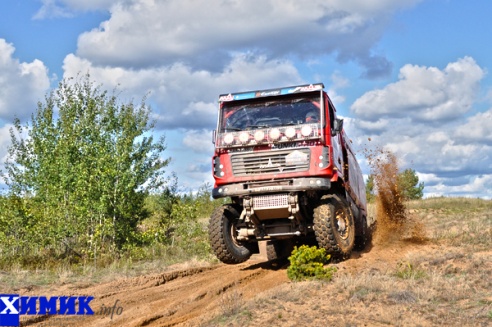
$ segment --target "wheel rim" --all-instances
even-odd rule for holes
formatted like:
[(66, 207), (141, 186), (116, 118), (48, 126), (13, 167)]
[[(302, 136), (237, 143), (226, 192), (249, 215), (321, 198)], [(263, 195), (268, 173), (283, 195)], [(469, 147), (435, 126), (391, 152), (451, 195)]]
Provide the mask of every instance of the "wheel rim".
[(336, 226), (338, 233), (343, 240), (344, 238), (344, 240), (348, 238), (350, 234), (350, 228), (351, 228), (349, 219), (348, 218), (343, 209), (338, 209), (335, 214), (336, 220)]
[(230, 233), (232, 241), (236, 247), (241, 247), (241, 245), (237, 240), (237, 232), (236, 225), (235, 223), (231, 223), (230, 228)]

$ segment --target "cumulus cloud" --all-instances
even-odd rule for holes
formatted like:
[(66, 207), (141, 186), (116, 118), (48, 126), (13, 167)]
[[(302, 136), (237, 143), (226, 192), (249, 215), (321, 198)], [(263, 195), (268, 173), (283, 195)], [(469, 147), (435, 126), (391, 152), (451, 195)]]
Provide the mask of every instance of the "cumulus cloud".
[(350, 86), (350, 83), (348, 79), (344, 77), (338, 72), (334, 72), (330, 77), (331, 83), (331, 85), (327, 92), (335, 106), (342, 103), (346, 101), (345, 96), (344, 96), (339, 93), (339, 90), (346, 88)]
[[(185, 133), (183, 140), (183, 145), (191, 149), (197, 153), (208, 154), (210, 157), (214, 150), (214, 147), (212, 141), (212, 135), (211, 130), (192, 130)], [(207, 165), (207, 169), (211, 169)]]
[(371, 121), (379, 119), (383, 116), (392, 118), (409, 117), (416, 121), (433, 122), (457, 119), (470, 110), (479, 89), (479, 84), (485, 74), (484, 70), (470, 57), (465, 57), (447, 65), (445, 69), (441, 70), (435, 67), (426, 67), (407, 64), (400, 69), (399, 81), (388, 85), (382, 89), (370, 91), (357, 99), (351, 107), (352, 112), (359, 117)]
[(63, 18), (70, 18), (75, 16), (79, 12), (83, 12), (97, 10), (108, 10), (115, 4), (115, 0), (45, 0), (41, 0), (42, 6), (36, 13), (33, 17), (34, 19)]
[(32, 18), (40, 20), (50, 18), (67, 18), (75, 16), (71, 11), (62, 6), (58, 5), (55, 0), (42, 0), (42, 6), (36, 13)]
[(457, 140), (464, 141), (472, 141), (491, 144), (492, 142), (492, 108), (487, 111), (482, 113), (478, 113), (468, 119), (466, 123), (458, 127), (456, 131)]
[[(372, 48), (379, 39), (395, 11), (415, 4), (421, 0), (408, 0), (400, 1), (384, 0), (367, 2), (362, 0), (346, 1), (332, 1), (314, 0), (307, 2), (288, 0), (252, 0), (248, 1), (198, 0), (174, 0), (168, 1), (135, 0), (115, 2), (109, 9), (112, 17), (95, 29), (79, 36), (77, 55), (101, 66), (119, 66), (137, 68), (166, 65), (182, 62), (196, 69), (219, 71), (228, 64), (233, 54), (249, 49), (256, 49), (260, 54), (278, 58), (293, 55), (306, 59), (333, 52), (342, 61), (354, 60), (365, 68), (364, 75), (369, 78), (387, 75), (391, 69), (391, 64), (384, 56), (372, 54)], [(73, 8), (86, 2), (65, 0), (58, 2)], [(86, 7), (94, 7), (94, 1), (89, 1)]]
[(172, 129), (176, 128), (195, 129), (213, 129), (217, 116), (217, 102), (219, 94), (238, 91), (265, 88), (280, 84), (287, 85), (301, 83), (302, 81), (297, 70), (291, 62), (278, 60), (268, 60), (264, 57), (257, 57), (246, 55), (238, 55), (220, 72), (214, 73), (204, 70), (193, 70), (184, 64), (178, 63), (166, 66), (135, 70), (118, 67), (105, 67), (93, 65), (90, 61), (78, 57), (74, 55), (68, 55), (64, 61), (64, 77), (73, 77), (80, 73), (90, 72), (91, 78), (111, 89), (116, 85), (120, 85), (134, 98), (140, 98), (144, 95), (149, 94), (148, 100), (151, 101), (158, 129)]
[[(420, 179), (426, 183), (426, 196), (446, 194), (487, 196), (482, 190), (489, 182), (488, 176), (492, 170), (492, 110), (471, 114), (474, 102), (480, 90), (480, 83), (485, 74), (484, 70), (476, 64), (473, 58), (465, 57), (449, 64), (442, 70), (437, 68), (406, 65), (400, 71), (399, 81), (389, 84), (381, 89), (368, 92), (355, 101), (351, 108), (354, 118), (346, 119), (346, 129), (362, 157), (366, 153), (380, 149), (390, 150), (397, 155), (401, 169), (411, 168), (417, 171)], [(366, 158), (361, 158), (361, 163), (364, 169), (370, 170)]]
[(458, 196), (475, 197), (479, 197), (487, 199), (492, 199), (492, 175), (488, 174), (489, 175), (461, 176), (460, 182), (456, 185), (448, 185), (449, 180), (444, 180), (441, 182), (428, 188), (428, 196)]
[(179, 177), (179, 184), (182, 191), (187, 192), (190, 190), (196, 190), (205, 184), (212, 185), (214, 184), (213, 176), (211, 170), (212, 170), (211, 155), (207, 156), (201, 155), (203, 156), (195, 156), (191, 159), (185, 160), (181, 160), (178, 162), (174, 162), (169, 168), (176, 172)]
[(50, 85), (47, 68), (40, 60), (35, 60), (31, 63), (21, 62), (13, 57), (15, 49), (11, 44), (7, 43), (4, 39), (0, 39), (0, 119), (8, 121), (12, 121), (14, 117), (21, 119), (28, 117), (36, 108), (37, 101), (42, 100)]
[(364, 130), (359, 127), (369, 123), (352, 118), (347, 125), (347, 133), (353, 140), (361, 156), (377, 149), (385, 149), (395, 153), (400, 160), (401, 169), (412, 168), (423, 174), (435, 174), (439, 177), (459, 176), (465, 174), (485, 174), (491, 170), (492, 147), (490, 143), (466, 142), (457, 135), (457, 123), (444, 123), (439, 126), (428, 126), (422, 123), (413, 123), (403, 119), (389, 119), (384, 127)]

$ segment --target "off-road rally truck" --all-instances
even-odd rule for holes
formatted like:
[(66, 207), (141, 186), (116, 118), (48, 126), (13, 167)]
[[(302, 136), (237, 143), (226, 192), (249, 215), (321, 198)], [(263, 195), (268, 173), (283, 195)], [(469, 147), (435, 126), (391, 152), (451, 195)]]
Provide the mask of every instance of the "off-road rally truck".
[(334, 259), (342, 260), (348, 257), (355, 246), (362, 248), (368, 237), (366, 198), (364, 180), (349, 140), (343, 129), (343, 120), (337, 117), (335, 108), (322, 83), (256, 91), (225, 94), (219, 96), (218, 124), (214, 134), (215, 149), (212, 164), (215, 183), (212, 193), (213, 198), (229, 197), (231, 203), (222, 205), (212, 213), (209, 224), (209, 235), (211, 246), (218, 259), (227, 264), (237, 264), (248, 260), (252, 254), (259, 251), (258, 242), (265, 240), (268, 260), (288, 256), (296, 244), (316, 245), (326, 250)]

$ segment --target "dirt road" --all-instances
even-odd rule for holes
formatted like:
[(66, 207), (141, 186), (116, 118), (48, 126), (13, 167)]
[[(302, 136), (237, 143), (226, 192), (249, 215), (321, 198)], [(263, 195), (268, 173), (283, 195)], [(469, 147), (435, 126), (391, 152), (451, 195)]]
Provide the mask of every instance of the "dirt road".
[[(211, 264), (200, 266), (167, 268), (166, 272), (94, 284), (79, 284), (52, 285), (47, 288), (24, 288), (14, 290), (23, 295), (44, 295), (48, 296), (73, 295), (95, 296), (90, 306), (95, 312), (94, 316), (73, 316), (71, 321), (68, 316), (21, 316), (22, 325), (45, 326), (229, 326), (418, 326), (490, 326), (492, 322), (492, 250), (491, 245), (492, 219), (490, 202), (463, 200), (456, 203), (437, 199), (424, 201), (419, 208), (409, 211), (416, 222), (425, 222), (425, 234), (413, 233), (381, 244), (376, 241), (363, 252), (354, 252), (350, 259), (334, 264), (338, 271), (330, 283), (310, 282), (291, 283), (286, 276), (287, 263), (274, 265), (257, 256), (240, 265)], [(435, 210), (433, 202), (440, 205)], [(422, 229), (422, 224), (415, 225)]]
[[(121, 279), (111, 282), (84, 287), (83, 285), (64, 285), (50, 290), (47, 295), (82, 295), (95, 296), (90, 306), (95, 311), (95, 316), (75, 317), (71, 320), (64, 316), (38, 317), (24, 320), (26, 325), (41, 326), (169, 326), (197, 326), (210, 320), (215, 316), (220, 315), (269, 290), (289, 282), (286, 272), (287, 263), (269, 263), (259, 256), (254, 256), (248, 262), (238, 265), (228, 265), (220, 264), (209, 266), (180, 269), (160, 274)], [(386, 270), (416, 246), (401, 243), (399, 247), (390, 249), (377, 247), (369, 249), (363, 253), (354, 252), (351, 259), (337, 264), (340, 273), (351, 274), (359, 270)], [(23, 293), (28, 295), (34, 291)]]
[[(156, 326), (196, 325), (213, 317), (213, 315), (236, 305), (235, 301), (243, 301), (253, 297), (257, 294), (288, 281), (285, 270), (275, 264), (268, 263), (256, 256), (246, 263), (232, 266), (220, 264), (212, 266), (191, 268), (152, 275), (118, 280), (111, 282), (87, 287), (73, 286), (58, 287), (48, 292), (54, 295), (83, 295), (94, 296), (94, 300), (89, 304), (96, 314), (94, 316), (72, 317), (74, 326)], [(26, 325), (43, 326), (50, 326), (73, 323), (67, 317), (61, 316), (28, 318), (23, 320)], [(27, 295), (32, 292), (22, 292)]]
[[(174, 270), (169, 272), (132, 278), (124, 278), (111, 282), (86, 287), (68, 284), (43, 291), (42, 295), (90, 295), (95, 297), (91, 304), (96, 315), (80, 317), (55, 316), (30, 318), (26, 316), (21, 317), (24, 326), (218, 326), (255, 326), (265, 324), (272, 326), (307, 326), (320, 325), (343, 326), (438, 326), (443, 324), (450, 326), (486, 326), (492, 311), (491, 283), (488, 278), (492, 272), (492, 251), (484, 249), (465, 258), (459, 249), (431, 243), (416, 244), (410, 241), (400, 241), (389, 246), (375, 246), (364, 252), (355, 252), (349, 260), (336, 264), (338, 271), (334, 281), (326, 284), (306, 283), (292, 283), (287, 279), (286, 265), (272, 265), (256, 257), (241, 265), (218, 265)], [(23, 295), (41, 295), (38, 290), (22, 290)], [(225, 321), (212, 319), (223, 316)], [(404, 276), (395, 278), (398, 271)]]

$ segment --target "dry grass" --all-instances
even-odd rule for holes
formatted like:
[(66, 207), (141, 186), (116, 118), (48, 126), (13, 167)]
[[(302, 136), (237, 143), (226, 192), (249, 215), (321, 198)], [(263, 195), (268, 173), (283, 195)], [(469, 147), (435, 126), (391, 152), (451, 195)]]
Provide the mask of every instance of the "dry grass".
[(116, 260), (109, 266), (101, 268), (90, 265), (82, 265), (78, 266), (68, 265), (60, 265), (50, 269), (42, 269), (30, 270), (24, 269), (17, 265), (12, 266), (8, 271), (0, 271), (0, 289), (5, 292), (10, 291), (26, 290), (44, 288), (48, 288), (54, 285), (76, 284), (93, 285), (99, 283), (112, 281), (121, 278), (145, 275), (173, 270), (182, 270), (195, 267), (199, 267), (210, 266), (212, 260), (201, 260), (197, 258), (191, 258), (187, 261), (175, 263), (164, 257), (164, 258), (147, 261), (134, 262), (130, 259)]
[[(207, 326), (412, 326), (490, 326), (492, 322), (492, 201), (455, 198), (435, 198), (405, 203), (405, 228), (398, 238), (375, 244), (363, 253), (355, 253), (352, 259), (336, 264), (337, 272), (331, 282), (310, 281), (285, 283), (253, 297), (247, 295), (248, 290), (232, 287), (220, 295), (220, 307), (215, 318), (202, 325)], [(160, 260), (135, 264), (127, 260), (118, 262), (104, 270), (91, 268), (87, 266), (74, 271), (71, 267), (59, 267), (50, 271), (27, 271), (18, 266), (11, 267), (9, 272), (0, 272), (0, 287), (5, 292), (21, 289), (24, 294), (33, 287), (46, 287), (50, 285), (92, 283), (171, 269), (182, 269), (211, 264), (206, 261), (197, 260), (171, 266)], [(373, 219), (377, 219), (375, 207), (370, 207), (369, 215)], [(36, 294), (44, 294), (44, 290), (34, 290)]]
[[(255, 326), (259, 325), (282, 326), (310, 326), (314, 325), (349, 326), (486, 326), (492, 325), (492, 228), (491, 201), (472, 199), (435, 198), (406, 203), (406, 215), (410, 225), (415, 226), (412, 222), (419, 222), (421, 231), (425, 234), (425, 240), (421, 242), (412, 238), (412, 229), (407, 229), (400, 239), (381, 246), (375, 246), (359, 258), (340, 263), (339, 271), (330, 283), (316, 282), (288, 283), (264, 293), (243, 304), (238, 314), (218, 321), (225, 326)], [(249, 312), (248, 319), (244, 319), (244, 312)]]

